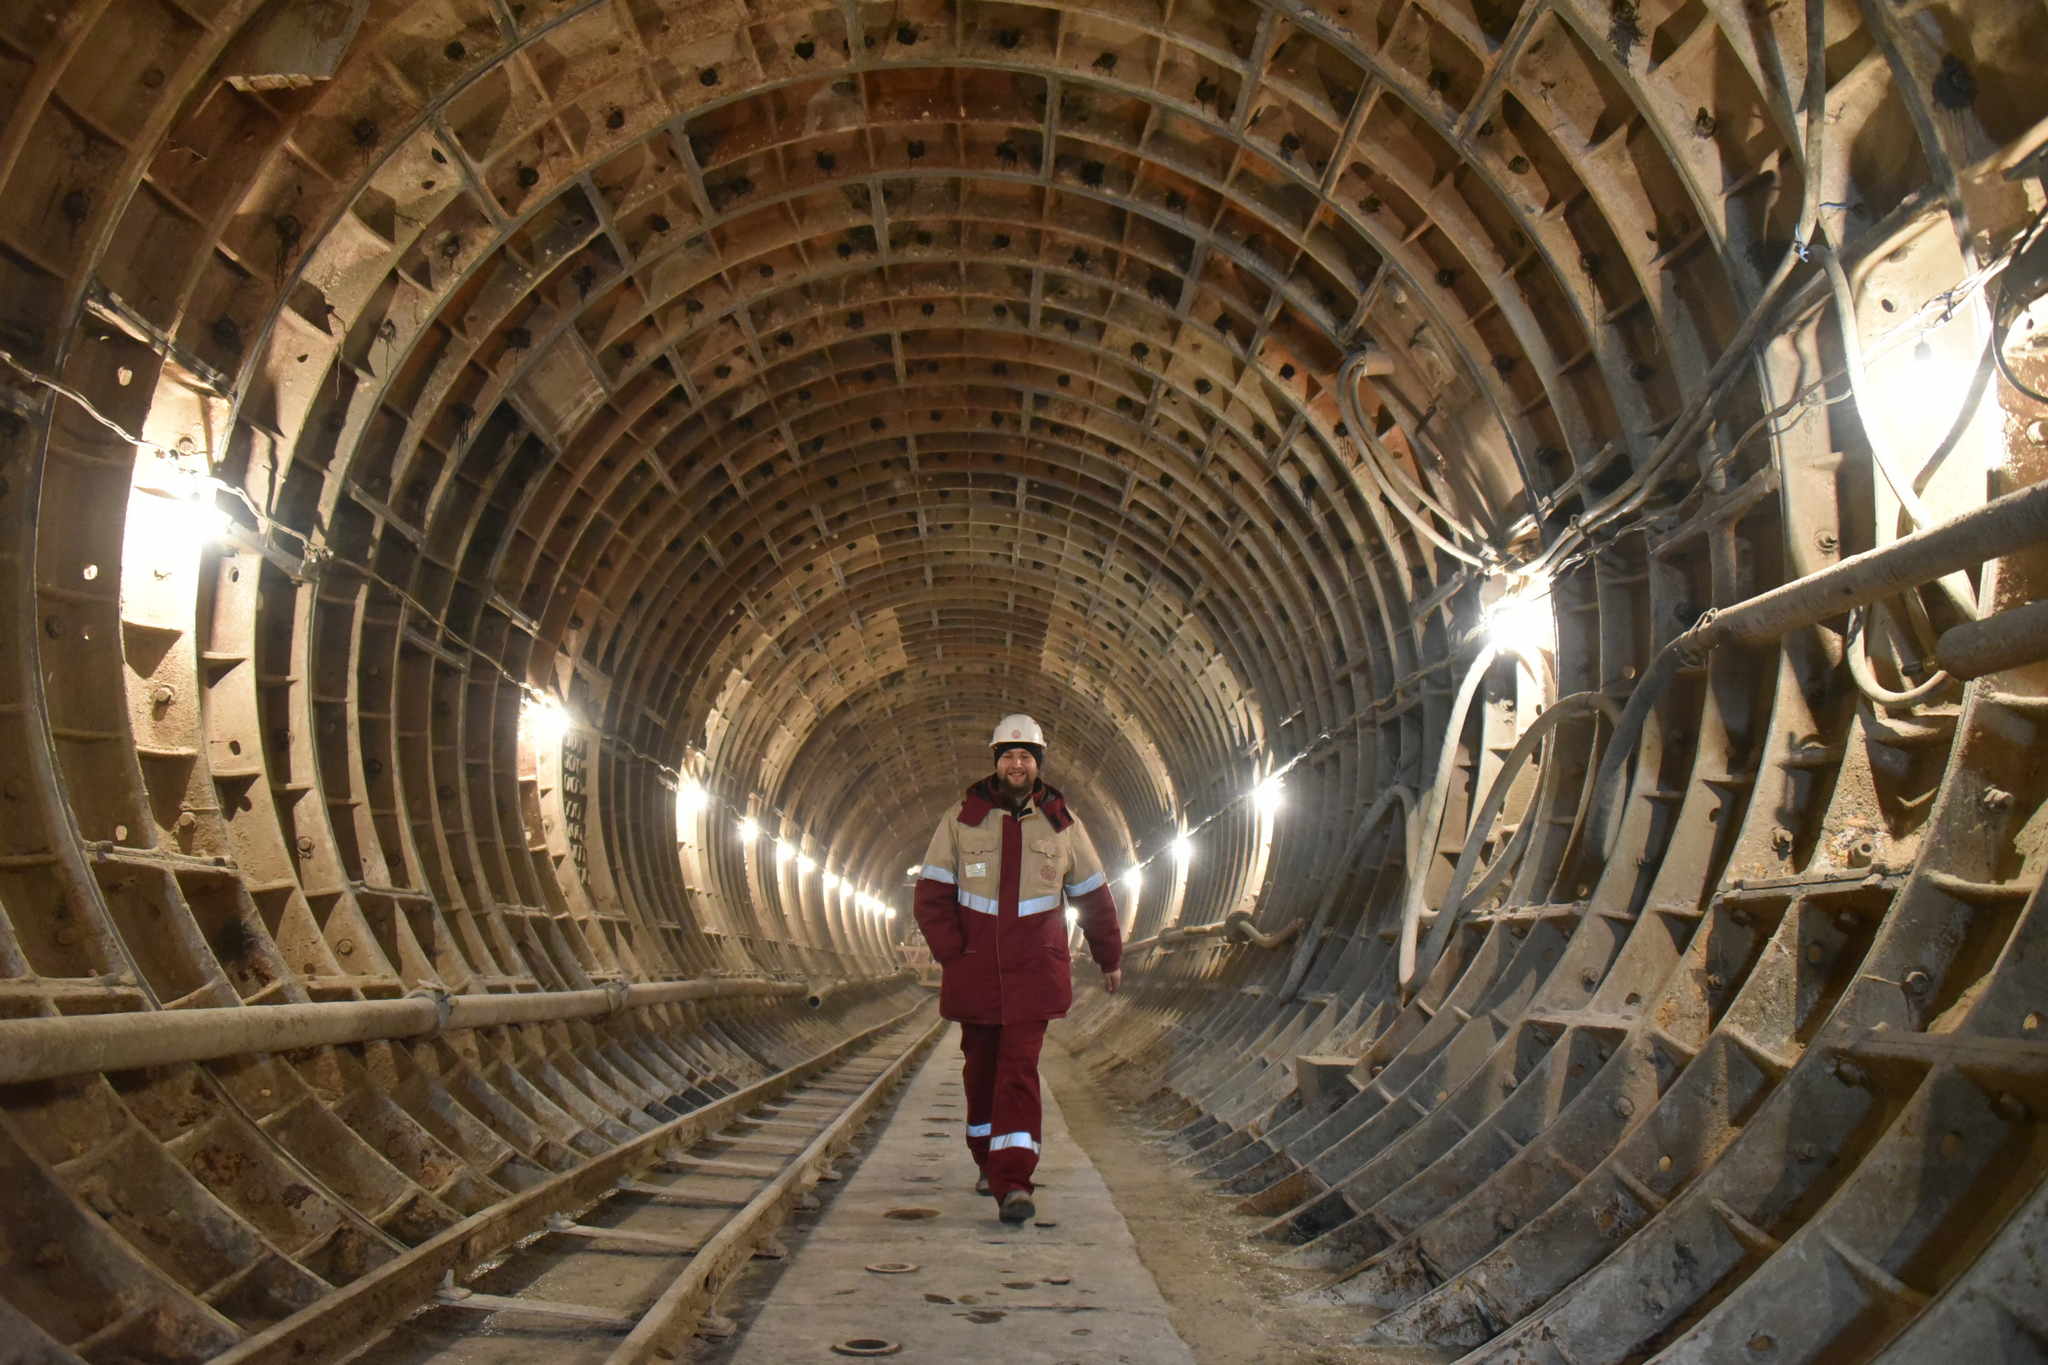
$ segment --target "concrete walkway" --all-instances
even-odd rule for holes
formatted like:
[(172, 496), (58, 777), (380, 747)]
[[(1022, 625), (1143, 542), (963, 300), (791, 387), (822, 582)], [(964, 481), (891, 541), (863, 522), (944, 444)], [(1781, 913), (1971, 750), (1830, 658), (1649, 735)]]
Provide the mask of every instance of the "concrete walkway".
[[(964, 1109), (955, 1028), (943, 1038), (905, 1091), (884, 1131), (790, 1262), (739, 1341), (733, 1365), (830, 1362), (883, 1349), (833, 1351), (836, 1343), (895, 1343), (892, 1361), (950, 1365), (978, 1359), (1012, 1364), (1114, 1361), (1134, 1365), (1193, 1365), (1194, 1358), (1169, 1323), (1167, 1307), (1094, 1166), (1071, 1140), (1055, 1097), (1046, 1091), (1044, 1149), (1038, 1169), (1038, 1223), (1013, 1228), (998, 1221), (993, 1200), (973, 1194), (974, 1169), (963, 1142)], [(868, 1266), (909, 1262), (916, 1270), (879, 1274)]]

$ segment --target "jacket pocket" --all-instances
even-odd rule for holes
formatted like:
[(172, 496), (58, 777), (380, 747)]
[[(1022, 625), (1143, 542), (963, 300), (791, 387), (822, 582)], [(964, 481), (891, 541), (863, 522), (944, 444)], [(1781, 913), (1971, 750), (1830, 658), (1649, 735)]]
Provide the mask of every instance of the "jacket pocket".
[(1063, 851), (1059, 842), (1049, 838), (1030, 841), (1025, 853), (1025, 863), (1020, 880), (1021, 894), (1026, 897), (1059, 893), (1064, 861)]
[(960, 884), (965, 885), (972, 882), (978, 885), (994, 881), (1000, 872), (1000, 843), (989, 835), (975, 838), (962, 838), (959, 844), (960, 866), (957, 870)]

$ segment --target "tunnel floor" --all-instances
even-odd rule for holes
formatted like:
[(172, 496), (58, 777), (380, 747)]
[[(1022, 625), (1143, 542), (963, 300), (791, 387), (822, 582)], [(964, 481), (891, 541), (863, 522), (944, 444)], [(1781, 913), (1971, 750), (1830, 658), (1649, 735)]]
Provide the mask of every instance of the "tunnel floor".
[(778, 1365), (783, 1361), (834, 1360), (867, 1351), (905, 1362), (1114, 1360), (1132, 1365), (1250, 1365), (1254, 1362), (1422, 1362), (1448, 1360), (1456, 1353), (1361, 1348), (1353, 1339), (1372, 1314), (1316, 1296), (1322, 1276), (1283, 1267), (1244, 1236), (1263, 1219), (1243, 1214), (1185, 1165), (1170, 1133), (1147, 1126), (1133, 1104), (1089, 1075), (1064, 1024), (1055, 1023), (1041, 1065), (1046, 1107), (1037, 1221), (1016, 1230), (997, 1221), (990, 1200), (972, 1193), (973, 1172), (959, 1137), (963, 1111), (955, 1030), (943, 1035), (870, 1138), (844, 1184), (820, 1186), (824, 1209), (787, 1230), (788, 1260), (755, 1263), (718, 1308), (738, 1321), (737, 1335), (697, 1341), (691, 1365)]
[(721, 1304), (721, 1311), (742, 1314), (743, 1335), (717, 1357), (741, 1365), (839, 1359), (862, 1349), (903, 1362), (1123, 1360), (1136, 1365), (1183, 1365), (1197, 1360), (1174, 1329), (1168, 1303), (1140, 1257), (1129, 1226), (1095, 1165), (1072, 1137), (1054, 1084), (1047, 1084), (1037, 1220), (1014, 1229), (996, 1219), (993, 1201), (973, 1192), (974, 1171), (961, 1139), (964, 1105), (958, 1069), (958, 1028), (950, 1028), (919, 1067), (848, 1180), (802, 1239), (762, 1300), (752, 1305)]

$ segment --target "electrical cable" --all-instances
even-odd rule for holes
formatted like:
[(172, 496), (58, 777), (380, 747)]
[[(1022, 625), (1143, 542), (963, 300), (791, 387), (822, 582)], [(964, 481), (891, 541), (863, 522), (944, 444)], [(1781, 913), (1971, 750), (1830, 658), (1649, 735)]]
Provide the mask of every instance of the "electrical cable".
[(1319, 952), (1322, 930), (1346, 887), (1351, 865), (1364, 853), (1373, 836), (1382, 828), (1386, 817), (1397, 804), (1402, 812), (1403, 868), (1412, 860), (1411, 841), (1415, 794), (1405, 785), (1395, 784), (1382, 790), (1355, 828), (1352, 839), (1337, 862), (1337, 869), (1309, 924), (1304, 929), (1286, 977), (1276, 996), (1282, 1002), (1290, 1000), (1301, 990)]
[[(407, 589), (371, 567), (344, 556), (305, 533), (265, 513), (246, 490), (208, 474), (199, 481), (211, 491), (226, 494), (240, 502), (256, 523), (255, 532), (267, 546), (270, 533), (276, 532), (298, 543), (306, 565), (336, 564), (393, 594), (425, 620), (433, 623), (447, 646), (473, 660), (483, 662), (535, 703), (561, 705), (561, 700), (520, 678), (495, 657), (465, 639)], [(134, 448), (176, 460), (190, 459), (194, 453), (163, 446), (133, 434), (102, 412), (84, 394), (32, 368), (5, 349), (0, 349), (0, 359), (31, 382), (69, 400), (91, 419)], [(622, 752), (650, 767), (673, 784), (692, 776), (617, 735), (585, 722), (578, 726), (593, 733), (602, 747)], [(766, 804), (762, 810), (787, 823), (804, 825), (778, 806)]]
[[(1410, 981), (1426, 978), (1443, 952), (1457, 921), (1476, 906), (1525, 858), (1537, 827), (1554, 803), (1562, 766), (1553, 759), (1559, 725), (1583, 714), (1606, 719), (1611, 729), (1619, 719), (1620, 707), (1599, 691), (1580, 691), (1558, 699), (1535, 718), (1503, 760), (1483, 801), (1474, 810), (1451, 880), (1439, 900), (1441, 906), (1410, 970), (1404, 966), (1403, 989), (1410, 989)], [(1512, 837), (1475, 884), (1471, 884), (1485, 836), (1491, 832), (1521, 771), (1540, 748), (1544, 757), (1539, 762), (1538, 788), (1531, 798)], [(1572, 829), (1583, 828), (1594, 794), (1590, 770), (1582, 784)], [(1598, 753), (1597, 736), (1592, 751)]]
[[(336, 564), (393, 594), (424, 619), (432, 622), (455, 651), (486, 664), (533, 701), (559, 704), (559, 700), (516, 675), (504, 664), (445, 625), (441, 618), (408, 590), (376, 570), (340, 554), (301, 531), (265, 513), (246, 490), (208, 474), (198, 480), (206, 489), (238, 499), (256, 522), (255, 532), (266, 544), (272, 531), (296, 541), (303, 551), (301, 558), (307, 565)], [(173, 459), (190, 459), (194, 453), (163, 446), (134, 434), (103, 413), (84, 394), (28, 366), (5, 349), (0, 349), (0, 359), (33, 383), (66, 398), (91, 419), (134, 448)], [(654, 767), (673, 782), (687, 775), (620, 737), (586, 724), (605, 746), (621, 750)], [(775, 809), (773, 813), (788, 819), (786, 813)]]
[(1801, 207), (1791, 243), (1733, 337), (1709, 371), (1706, 379), (1650, 454), (1648, 459), (1601, 503), (1578, 516), (1569, 528), (1523, 568), (1547, 577), (1555, 575), (1559, 564), (1594, 531), (1640, 507), (1667, 467), (1689, 444), (1704, 420), (1719, 403), (1740, 362), (1750, 358), (1756, 336), (1780, 304), (1779, 294), (1810, 253), (1809, 242), (1819, 222), (1825, 124), (1826, 58), (1825, 0), (1807, 0), (1805, 9), (1807, 70), (1804, 88), (1796, 101), (1787, 80), (1779, 80), (1789, 110), (1805, 106), (1805, 150)]
[(1446, 553), (1472, 567), (1487, 567), (1489, 559), (1463, 549), (1439, 531), (1425, 512), (1408, 499), (1412, 497), (1438, 513), (1448, 528), (1485, 547), (1483, 538), (1452, 515), (1426, 491), (1412, 484), (1400, 470), (1382, 464), (1375, 439), (1366, 434), (1369, 430), (1359, 406), (1357, 390), (1367, 354), (1361, 351), (1346, 360), (1340, 369), (1337, 382), (1339, 407), (1361, 453), (1361, 468), (1370, 475), (1381, 497), (1420, 535)]
[(1487, 670), (1501, 654), (1510, 654), (1542, 677), (1544, 704), (1548, 705), (1556, 689), (1547, 658), (1539, 651), (1529, 651), (1487, 639), (1469, 665), (1455, 697), (1439, 750), (1438, 763), (1415, 826), (1414, 845), (1402, 901), (1398, 951), (1399, 984), (1404, 1001), (1412, 995), (1416, 984), (1418, 935), (1427, 883), (1423, 871), (1440, 842), (1454, 763), (1472, 703)]
[[(1880, 422), (1862, 422), (1871, 458), (1915, 531), (1933, 525), (1938, 520), (1920, 499), (1918, 485), (1940, 457), (1952, 446), (1960, 423), (1952, 424), (1948, 438), (1925, 465), (1919, 478), (1907, 479), (1895, 464)], [(1856, 318), (1857, 312), (1849, 281), (1835, 249), (1831, 245), (1818, 250), (1832, 286), (1839, 332), (1853, 392), (1867, 395), (1875, 392), (1866, 370)], [(1937, 581), (1957, 611), (1972, 621), (1979, 616), (1974, 594), (1965, 575), (1954, 574)], [(1878, 544), (1886, 543), (1893, 537), (1880, 524)]]
[[(1455, 512), (1419, 482), (1411, 481), (1396, 462), (1385, 467), (1385, 472), (1398, 482), (1399, 487), (1419, 504), (1437, 513), (1451, 529), (1461, 532), (1469, 539), (1482, 543), (1485, 537), (1459, 519)], [(1371, 357), (1367, 351), (1350, 356), (1339, 371), (1339, 383), (1353, 399), (1353, 408), (1345, 415), (1354, 422), (1353, 430), (1370, 430), (1364, 423), (1363, 411), (1355, 406), (1358, 395), (1358, 381), (1363, 367)], [(1428, 416), (1414, 417), (1412, 405), (1390, 392), (1387, 400), (1390, 407), (1397, 405), (1410, 416), (1417, 429), (1413, 432), (1403, 430), (1413, 446), (1423, 444), (1419, 427), (1428, 420)], [(1376, 457), (1378, 442), (1360, 436), (1361, 440)], [(1442, 463), (1431, 442), (1431, 457)], [(1418, 471), (1423, 461), (1416, 454)]]
[[(2006, 317), (2007, 306), (2010, 302), (2002, 289), (1993, 303), (1991, 351), (1997, 370), (2014, 389), (2037, 403), (2048, 406), (2048, 395), (2030, 386), (2017, 376), (2004, 353), (2006, 343), (2009, 339), (2012, 319)], [(2032, 248), (2048, 220), (2048, 203), (2044, 205), (2012, 250), (2012, 257), (2016, 258)]]
[(1990, 344), (1991, 354), (1999, 372), (2014, 389), (2038, 403), (2048, 407), (2048, 395), (2033, 388), (2020, 379), (2013, 371), (2004, 353), (2003, 338), (1995, 334)]
[(1867, 618), (1872, 608), (1859, 607), (1852, 609), (1849, 617), (1845, 653), (1852, 679), (1862, 694), (1875, 704), (1894, 709), (1906, 709), (1919, 704), (1957, 681), (1947, 671), (1938, 669), (1924, 681), (1909, 689), (1898, 691), (1883, 686), (1876, 677), (1868, 649)]

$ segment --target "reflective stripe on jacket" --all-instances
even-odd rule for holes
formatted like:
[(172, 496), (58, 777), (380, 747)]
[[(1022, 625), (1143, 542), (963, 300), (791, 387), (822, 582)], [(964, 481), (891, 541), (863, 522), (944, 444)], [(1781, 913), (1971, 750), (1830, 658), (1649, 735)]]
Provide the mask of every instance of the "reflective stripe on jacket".
[(948, 1019), (981, 1024), (1017, 1023), (1060, 1017), (1072, 1003), (1072, 988), (1064, 903), (1074, 902), (1091, 955), (1104, 972), (1118, 969), (1122, 941), (1115, 903), (1097, 853), (1085, 829), (1057, 791), (1040, 783), (1020, 815), (1002, 806), (992, 777), (970, 788), (960, 807), (940, 822), (927, 851), (915, 892), (915, 910), (920, 928), (942, 969), (941, 1014)]

